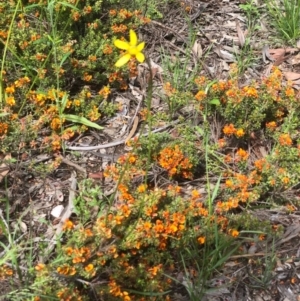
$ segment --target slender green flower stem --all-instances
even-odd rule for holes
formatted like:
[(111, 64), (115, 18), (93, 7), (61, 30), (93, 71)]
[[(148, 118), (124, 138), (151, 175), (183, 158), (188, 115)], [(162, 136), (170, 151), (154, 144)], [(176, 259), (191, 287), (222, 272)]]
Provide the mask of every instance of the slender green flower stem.
[[(150, 168), (152, 151), (151, 144), (152, 146), (151, 142), (153, 134), (152, 131), (152, 122), (151, 109), (151, 105), (153, 93), (153, 76), (150, 58), (146, 57), (146, 62), (149, 68), (149, 73), (148, 90), (146, 95), (147, 115), (146, 117), (148, 126), (149, 126), (149, 136), (148, 153), (148, 157), (146, 169), (146, 174), (147, 174)], [(145, 182), (147, 181), (147, 177), (146, 175)]]
[(19, 6), (21, 3), (21, 1), (19, 0), (17, 3), (11, 22), (9, 27), (8, 34), (6, 41), (4, 45), (4, 49), (3, 54), (1, 66), (0, 77), (0, 107), (2, 110), (3, 106), (3, 78), (4, 64), (5, 64), (8, 47), (9, 42), (12, 31), (12, 28), (15, 21), (16, 16)]

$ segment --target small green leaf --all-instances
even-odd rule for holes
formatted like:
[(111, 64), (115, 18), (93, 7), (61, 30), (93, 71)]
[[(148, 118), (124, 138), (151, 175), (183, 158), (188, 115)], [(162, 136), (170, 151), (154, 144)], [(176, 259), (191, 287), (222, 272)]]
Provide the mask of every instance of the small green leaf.
[(68, 101), (68, 94), (64, 94), (62, 98), (61, 105), (61, 112), (63, 112), (64, 111)]
[(85, 125), (89, 127), (95, 128), (100, 130), (104, 128), (95, 123), (90, 121), (84, 117), (76, 116), (78, 115), (66, 114), (62, 114), (61, 117), (62, 118), (66, 119), (68, 121), (78, 123)]
[(142, 292), (131, 289), (127, 289), (128, 292), (130, 292), (141, 295), (145, 296), (149, 296), (153, 297), (156, 296), (162, 296), (167, 294), (171, 292), (171, 290), (159, 293), (151, 292)]
[(218, 99), (213, 99), (208, 102), (211, 104), (213, 104), (218, 106), (219, 104), (220, 106), (220, 100)]
[(79, 9), (77, 7), (63, 1), (64, 2), (59, 1), (58, 4), (61, 4), (63, 6), (69, 7), (74, 10), (78, 11)]
[(204, 132), (203, 128), (202, 128), (198, 126), (195, 127), (195, 128), (198, 133), (202, 136), (204, 136)]
[(0, 225), (1, 233), (2, 231), (3, 235), (6, 235), (7, 234), (7, 230), (5, 224), (1, 218), (0, 220)]
[(222, 177), (223, 176), (219, 176), (219, 178), (215, 187), (214, 188), (211, 198), (211, 199), (213, 202), (216, 198), (218, 194), (219, 190)]
[(11, 113), (3, 112), (1, 114), (0, 112), (0, 117), (3, 117), (9, 115)]

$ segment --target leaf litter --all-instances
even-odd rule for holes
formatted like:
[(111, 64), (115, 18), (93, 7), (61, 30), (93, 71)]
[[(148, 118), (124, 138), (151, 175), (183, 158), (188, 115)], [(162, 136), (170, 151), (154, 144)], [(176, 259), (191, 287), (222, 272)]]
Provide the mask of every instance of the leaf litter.
[[(229, 64), (237, 61), (237, 55), (245, 45), (247, 38), (257, 57), (255, 63), (249, 65), (240, 80), (242, 85), (256, 79), (264, 77), (273, 65), (279, 66), (287, 81), (295, 82), (294, 88), (300, 90), (300, 58), (299, 49), (286, 47), (274, 48), (268, 38), (271, 29), (265, 20), (258, 20), (262, 25), (254, 37), (250, 35), (246, 25), (246, 18), (239, 6), (246, 1), (188, 1), (192, 8), (187, 21), (174, 7), (168, 8), (162, 21), (154, 21), (143, 29), (145, 42), (150, 46), (149, 53), (152, 59), (152, 74), (157, 90), (162, 89), (162, 74), (167, 71), (162, 68), (160, 51), (161, 47), (168, 50), (174, 58), (178, 56), (189, 57), (187, 72), (192, 72), (200, 60), (203, 68), (199, 73), (214, 79), (229, 79)], [(106, 147), (88, 152), (82, 151), (79, 158), (69, 155), (60, 158), (62, 163), (56, 174), (49, 176), (45, 179), (32, 177), (22, 167), (26, 161), (18, 165), (9, 163), (10, 155), (3, 158), (0, 168), (0, 183), (7, 176), (14, 177), (13, 185), (8, 189), (9, 195), (1, 191), (2, 198), (15, 198), (11, 213), (14, 217), (13, 226), (21, 229), (20, 240), (33, 226), (37, 238), (45, 235), (49, 241), (46, 254), (42, 261), (46, 261), (54, 248), (56, 239), (62, 233), (62, 225), (73, 213), (75, 193), (78, 179), (88, 177), (98, 181), (103, 181), (103, 170), (106, 165), (116, 161), (118, 157), (127, 151), (123, 144), (128, 137), (134, 137), (139, 131), (138, 123), (135, 118), (138, 104), (144, 97), (149, 76), (149, 71), (145, 65), (140, 64), (138, 77), (132, 81), (138, 80), (139, 85), (131, 84), (131, 91), (114, 97), (122, 109), (118, 115), (108, 120), (104, 131), (92, 131), (90, 135), (81, 136), (75, 143), (89, 147), (106, 144)], [(244, 254), (239, 256), (231, 256), (226, 262), (222, 270), (218, 271), (207, 284), (210, 288), (202, 301), (231, 300), (248, 300), (259, 301), (276, 300), (295, 301), (299, 300), (300, 285), (290, 283), (289, 279), (295, 277), (300, 280), (299, 263), (296, 259), (300, 257), (300, 228), (299, 211), (289, 216), (283, 207), (276, 210), (262, 210), (250, 213), (264, 220), (274, 221), (284, 226), (284, 233), (275, 243), (278, 252), (275, 252), (276, 260), (267, 289), (257, 283), (264, 278), (262, 267), (255, 258), (271, 255), (266, 250), (272, 242), (258, 242), (253, 245), (243, 244)], [(190, 54), (186, 51), (189, 26), (192, 26), (198, 32)], [(115, 188), (111, 183), (104, 183), (104, 195), (111, 195)], [(28, 212), (20, 214), (28, 205), (35, 214), (33, 220)], [(188, 300), (186, 295), (176, 293), (173, 300)], [(161, 102), (158, 95), (152, 106), (159, 108)], [(42, 159), (47, 164), (53, 162), (54, 158), (46, 156)], [(262, 157), (268, 147), (261, 147), (262, 151), (258, 151), (258, 157)], [(116, 145), (110, 145), (110, 141), (124, 141)], [(192, 186), (203, 193), (203, 186)], [(51, 214), (50, 225), (44, 222)], [(183, 278), (181, 283), (188, 285), (187, 280)], [(2, 210), (0, 217), (4, 220)], [(190, 190), (187, 183), (186, 191)], [(258, 0), (255, 4), (260, 5)]]

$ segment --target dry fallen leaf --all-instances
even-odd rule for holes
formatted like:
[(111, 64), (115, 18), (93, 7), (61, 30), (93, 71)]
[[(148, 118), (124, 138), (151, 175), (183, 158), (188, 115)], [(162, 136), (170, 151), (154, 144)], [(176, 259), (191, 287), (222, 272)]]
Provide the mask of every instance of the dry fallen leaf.
[(282, 73), (284, 74), (284, 75), (287, 80), (294, 81), (300, 79), (300, 73), (296, 73), (287, 71)]
[(99, 173), (89, 173), (88, 177), (92, 179), (103, 179), (104, 177), (102, 172), (97, 172)]
[(59, 218), (61, 214), (64, 209), (64, 206), (63, 205), (59, 205), (57, 206), (56, 206), (52, 209), (50, 214), (54, 217), (57, 218)]
[(284, 56), (286, 52), (287, 51), (283, 48), (279, 48), (277, 49), (268, 49), (268, 51), (270, 55), (273, 59), (274, 60), (275, 60)]
[(239, 40), (240, 46), (243, 47), (245, 43), (245, 36), (241, 28), (238, 20), (236, 20), (236, 27)]
[(62, 202), (64, 200), (64, 196), (62, 191), (58, 189), (56, 190), (55, 191), (55, 196), (57, 201)]
[(222, 50), (220, 45), (218, 45), (215, 50), (215, 51), (218, 55), (221, 58), (227, 61), (228, 62), (235, 62), (236, 60), (234, 55), (226, 51)]
[(300, 64), (300, 53), (299, 53), (296, 55), (292, 56), (290, 60), (289, 59), (289, 63), (293, 65), (297, 65)]
[(4, 161), (0, 166), (0, 183), (1, 183), (3, 179), (9, 172), (9, 165), (4, 162), (7, 161), (11, 159), (11, 154), (9, 154), (5, 156), (3, 160)]
[(15, 221), (11, 223), (11, 225), (15, 230), (20, 231), (23, 233), (26, 233), (27, 231), (27, 226), (23, 221), (19, 220), (18, 222)]
[[(274, 65), (277, 66), (278, 66), (283, 62), (287, 60), (290, 56), (298, 50), (297, 48), (279, 48), (277, 49), (269, 49), (268, 52), (270, 56), (274, 61)], [(288, 54), (290, 55), (287, 55)]]
[(200, 43), (196, 40), (192, 48), (192, 51), (194, 55), (197, 59), (201, 58), (203, 54), (203, 51)]

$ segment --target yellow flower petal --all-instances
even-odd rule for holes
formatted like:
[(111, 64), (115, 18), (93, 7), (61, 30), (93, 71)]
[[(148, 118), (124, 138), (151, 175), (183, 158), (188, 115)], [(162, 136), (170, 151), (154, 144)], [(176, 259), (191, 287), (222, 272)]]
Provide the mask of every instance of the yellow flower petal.
[(115, 64), (116, 67), (120, 67), (124, 65), (130, 60), (131, 56), (130, 54), (126, 54), (120, 58)]
[(145, 46), (145, 42), (143, 42), (139, 44), (136, 48), (138, 51), (139, 52), (141, 52), (144, 48)]
[(124, 50), (128, 50), (130, 47), (129, 43), (127, 41), (123, 41), (118, 39), (114, 41), (114, 45), (118, 48)]
[(139, 52), (136, 47), (131, 47), (132, 48), (129, 48), (128, 52), (131, 56), (135, 56), (138, 52), (139, 54)]
[(137, 44), (137, 37), (136, 33), (132, 30), (130, 30), (130, 45), (132, 46), (136, 46)]
[(138, 62), (139, 61), (141, 63), (143, 63), (145, 59), (145, 57), (143, 53), (140, 52), (136, 54), (136, 58)]

